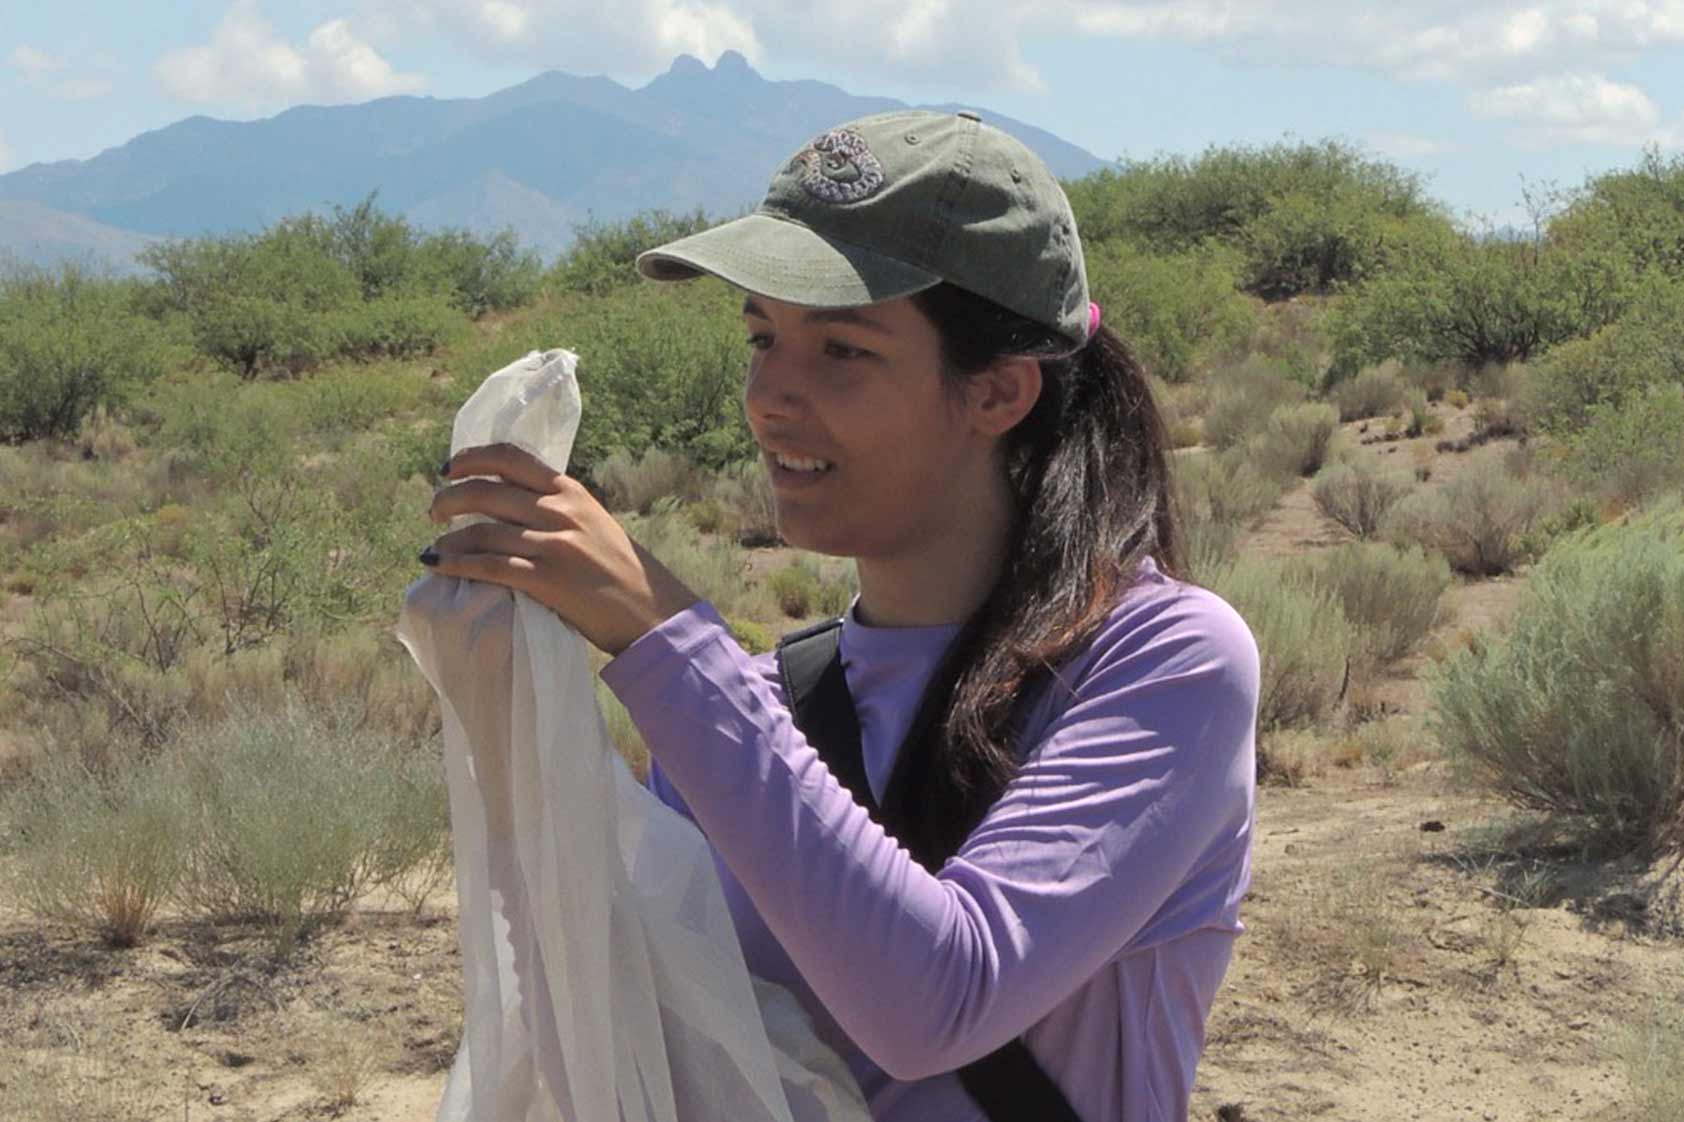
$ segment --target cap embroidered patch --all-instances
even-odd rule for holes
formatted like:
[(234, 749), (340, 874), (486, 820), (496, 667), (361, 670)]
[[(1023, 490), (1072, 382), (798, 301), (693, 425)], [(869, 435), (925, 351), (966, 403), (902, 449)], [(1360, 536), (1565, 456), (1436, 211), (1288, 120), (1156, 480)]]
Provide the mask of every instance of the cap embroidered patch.
[(812, 196), (831, 203), (845, 203), (861, 201), (876, 193), (885, 182), (881, 164), (858, 133), (848, 129), (834, 129), (820, 136), (796, 157), (801, 164), (800, 181), (803, 188)]

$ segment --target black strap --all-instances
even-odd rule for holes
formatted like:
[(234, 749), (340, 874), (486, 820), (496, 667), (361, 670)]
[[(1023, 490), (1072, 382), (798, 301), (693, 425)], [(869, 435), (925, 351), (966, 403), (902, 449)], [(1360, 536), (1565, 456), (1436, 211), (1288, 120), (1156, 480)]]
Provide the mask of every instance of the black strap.
[[(840, 653), (841, 621), (837, 618), (783, 637), (775, 654), (794, 722), (836, 777), (892, 837), (897, 826), (877, 803), (867, 780), (857, 714), (846, 681)], [(1040, 1066), (1021, 1038), (1014, 1039), (989, 1054), (956, 1070), (963, 1087), (991, 1122), (1082, 1122), (1060, 1090)], [(900, 753), (902, 760), (930, 725), (930, 716), (945, 706), (945, 699), (926, 695)], [(908, 806), (907, 797), (888, 798), (883, 801), (896, 809)], [(905, 773), (897, 766), (896, 778)]]

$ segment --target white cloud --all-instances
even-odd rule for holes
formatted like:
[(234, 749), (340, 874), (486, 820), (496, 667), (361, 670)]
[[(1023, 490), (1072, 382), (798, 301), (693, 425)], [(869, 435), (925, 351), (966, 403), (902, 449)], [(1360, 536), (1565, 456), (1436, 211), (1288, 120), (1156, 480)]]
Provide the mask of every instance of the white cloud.
[(328, 103), (360, 101), (391, 94), (416, 92), (427, 85), (422, 74), (396, 72), (387, 60), (354, 32), (346, 19), (333, 19), (317, 26), (300, 46), (288, 42), (263, 18), (256, 0), (236, 0), (214, 31), (208, 44), (174, 50), (158, 60), (153, 71), (169, 93), (186, 101), (211, 104), (234, 104), (249, 107), (305, 101)]
[(1469, 97), (1470, 107), (1484, 116), (1515, 121), (1524, 127), (1532, 141), (1543, 143), (1557, 142), (1625, 145), (1652, 143), (1670, 145), (1678, 142), (1679, 130), (1663, 125), (1661, 109), (1645, 91), (1633, 85), (1615, 82), (1596, 74), (1574, 73), (1547, 77), (1477, 92)]
[(1381, 155), (1395, 159), (1413, 159), (1440, 154), (1448, 150), (1450, 146), (1444, 142), (1416, 134), (1380, 131), (1368, 134), (1367, 141)]
[(49, 54), (27, 44), (18, 44), (6, 57), (7, 64), (23, 72), (27, 79), (38, 79), (64, 66), (64, 62)]

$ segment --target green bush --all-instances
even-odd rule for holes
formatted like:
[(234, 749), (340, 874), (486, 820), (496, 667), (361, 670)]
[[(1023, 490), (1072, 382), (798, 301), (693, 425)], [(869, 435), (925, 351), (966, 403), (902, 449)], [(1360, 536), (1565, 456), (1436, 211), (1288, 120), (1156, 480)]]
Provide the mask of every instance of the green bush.
[(703, 537), (681, 513), (664, 512), (647, 516), (623, 515), (622, 520), (630, 536), (647, 549), (700, 597), (709, 602), (724, 616), (744, 615), (754, 599), (748, 580), (748, 561), (746, 552), (732, 540)]
[(1250, 303), (1237, 290), (1232, 255), (1206, 249), (1168, 255), (1147, 254), (1121, 241), (1097, 242), (1085, 257), (1092, 298), (1103, 307), (1105, 322), (1124, 338), (1149, 372), (1169, 382), (1182, 382), (1196, 375), (1214, 356), (1238, 350), (1255, 327), (1256, 315)]
[(0, 441), (74, 437), (95, 407), (120, 408), (165, 372), (175, 355), (167, 331), (134, 309), (133, 285), (97, 277), (77, 265), (63, 265), (56, 273), (22, 272), (0, 280)]
[(1474, 576), (1491, 576), (1508, 572), (1528, 558), (1524, 549), (1528, 537), (1559, 502), (1555, 493), (1539, 479), (1515, 479), (1490, 464), (1481, 469), (1467, 470), (1441, 488), (1420, 489), (1396, 503), (1384, 525), (1385, 536), (1400, 545), (1419, 544), (1441, 552), (1454, 570)]
[(339, 341), (339, 352), (362, 357), (382, 357), (404, 358), (431, 354), (466, 329), (466, 319), (445, 294), (418, 292), (398, 292), (345, 308), (336, 319), (334, 335)]
[(1335, 351), (1331, 376), (1336, 380), (1366, 366), (1391, 358), (1428, 366), (1454, 362), (1471, 368), (1492, 362), (1524, 361), (1570, 339), (1589, 335), (1620, 317), (1630, 296), (1632, 277), (1621, 258), (1597, 250), (1541, 252), (1531, 245), (1492, 238), (1436, 236), (1400, 252), (1397, 266), (1356, 289), (1334, 306), (1328, 321)]
[(1684, 658), (1684, 513), (1675, 505), (1628, 522), (1584, 531), (1560, 541), (1538, 565), (1508, 626), (1446, 661), (1430, 680), (1434, 727), (1443, 743), (1469, 766), (1475, 779), (1517, 804), (1583, 823), (1596, 838), (1621, 848), (1684, 843)]
[(768, 473), (759, 459), (748, 459), (726, 466), (708, 487), (707, 496), (720, 509), (720, 531), (734, 538), (742, 545), (751, 547), (777, 545), (780, 540), (776, 516), (776, 506)]
[(1327, 462), (1339, 431), (1338, 413), (1332, 406), (1324, 403), (1309, 402), (1279, 407), (1270, 414), (1262, 429), (1248, 441), (1248, 450), (1253, 462), (1262, 465), (1264, 470), (1278, 474), (1301, 477), (1314, 475)]
[(1371, 463), (1329, 463), (1312, 478), (1312, 496), (1320, 511), (1360, 538), (1370, 538), (1376, 535), (1393, 505), (1412, 490), (1412, 483), (1406, 476), (1378, 471)]
[(1559, 346), (1536, 365), (1531, 395), (1540, 428), (1555, 435), (1573, 434), (1589, 423), (1593, 406), (1619, 408), (1623, 402), (1655, 385), (1684, 385), (1684, 282), (1668, 282), (1651, 275), (1640, 287), (1626, 316), (1619, 322), (1606, 327), (1591, 337)]
[(550, 271), (549, 282), (558, 289), (599, 295), (640, 281), (635, 267), (636, 256), (645, 250), (700, 231), (713, 224), (699, 208), (689, 214), (675, 214), (662, 210), (641, 213), (621, 222), (590, 221), (575, 228), (571, 246)]
[(1684, 279), (1684, 156), (1663, 157), (1658, 148), (1648, 148), (1635, 168), (1616, 170), (1591, 178), (1572, 200), (1568, 208), (1549, 223), (1549, 242), (1568, 249), (1613, 247), (1626, 256), (1633, 276), (1653, 270), (1675, 279)]
[(764, 625), (750, 619), (734, 618), (726, 621), (733, 636), (747, 653), (754, 654), (764, 653), (774, 649), (777, 640)]
[(811, 568), (797, 564), (791, 564), (770, 573), (767, 579), (767, 586), (775, 602), (783, 613), (793, 619), (800, 619), (812, 614), (819, 595), (819, 580)]
[(1231, 449), (1225, 452), (1195, 452), (1176, 455), (1171, 464), (1172, 483), (1179, 511), (1184, 520), (1208, 521), (1248, 530), (1275, 506), (1285, 488), (1285, 476), (1261, 469), (1249, 460), (1243, 449)]
[(1279, 408), (1302, 401), (1305, 395), (1303, 386), (1292, 380), (1277, 366), (1252, 358), (1235, 367), (1220, 369), (1212, 374), (1210, 401), (1204, 418), (1203, 433), (1205, 443), (1219, 451), (1241, 445)]
[(1425, 197), (1420, 178), (1393, 165), (1373, 160), (1341, 141), (1314, 143), (1213, 147), (1195, 157), (1172, 156), (1125, 162), (1065, 186), (1085, 242), (1122, 238), (1159, 253), (1183, 252), (1213, 240), (1242, 254), (1241, 284), (1248, 290), (1271, 300), (1352, 281), (1383, 267), (1399, 231), (1420, 224), (1449, 229), (1447, 218)]
[(1356, 646), (1366, 664), (1389, 663), (1408, 656), (1442, 619), (1442, 599), (1452, 580), (1449, 566), (1441, 556), (1413, 547), (1398, 548), (1385, 543), (1352, 543), (1321, 551), (1300, 563), (1311, 580), (1334, 595), (1356, 634)]
[(1346, 422), (1388, 415), (1403, 399), (1405, 389), (1401, 380), (1402, 364), (1393, 359), (1376, 366), (1364, 368), (1354, 377), (1337, 384), (1330, 395), (1339, 412), (1340, 421)]
[(1258, 726), (1261, 731), (1310, 725), (1326, 717), (1343, 698), (1353, 649), (1353, 634), (1335, 594), (1295, 575), (1281, 562), (1259, 558), (1242, 558), (1211, 573), (1206, 584), (1239, 611), (1256, 638), (1261, 660), (1261, 682)]
[(452, 230), (429, 235), (419, 244), (417, 277), (428, 289), (445, 293), (454, 307), (476, 319), (488, 312), (509, 310), (531, 304), (542, 287), (543, 269), (538, 254), (520, 249), (512, 231), (506, 229), (486, 240), (464, 231)]
[(1592, 405), (1588, 425), (1565, 439), (1566, 454), (1561, 465), (1568, 478), (1620, 506), (1636, 506), (1663, 494), (1684, 492), (1684, 384), (1656, 384), (1621, 401)]

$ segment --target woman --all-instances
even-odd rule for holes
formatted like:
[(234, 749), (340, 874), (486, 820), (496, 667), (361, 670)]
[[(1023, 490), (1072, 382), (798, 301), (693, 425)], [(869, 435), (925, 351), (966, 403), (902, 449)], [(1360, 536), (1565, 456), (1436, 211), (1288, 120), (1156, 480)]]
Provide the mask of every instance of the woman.
[[(780, 170), (758, 212), (644, 254), (638, 268), (658, 280), (712, 273), (741, 288), (750, 349), (744, 408), (772, 479), (781, 533), (792, 545), (856, 559), (861, 593), (840, 627), (840, 654), (865, 776), (849, 790), (812, 746), (835, 729), (799, 730), (775, 659), (746, 655), (715, 612), (635, 544), (582, 487), (516, 449), (498, 446), (459, 451), (446, 476), (498, 476), (442, 487), (429, 512), (436, 522), (473, 511), (495, 518), (445, 535), (421, 559), (447, 574), (498, 582), (534, 595), (615, 658), (602, 673), (643, 732), (653, 759), (651, 790), (699, 824), (713, 848), (751, 970), (794, 990), (856, 1073), (875, 1118), (903, 1122), (975, 1122), (1025, 1116), (1156, 1122), (1184, 1118), (1209, 1007), (1229, 960), (1249, 875), (1258, 666), (1251, 633), (1214, 594), (1178, 581), (1164, 432), (1140, 369), (1091, 304), (1069, 202), (1043, 164), (1019, 143), (971, 115), (904, 111), (865, 118), (821, 135)], [(897, 804), (893, 837), (871, 803)]]

